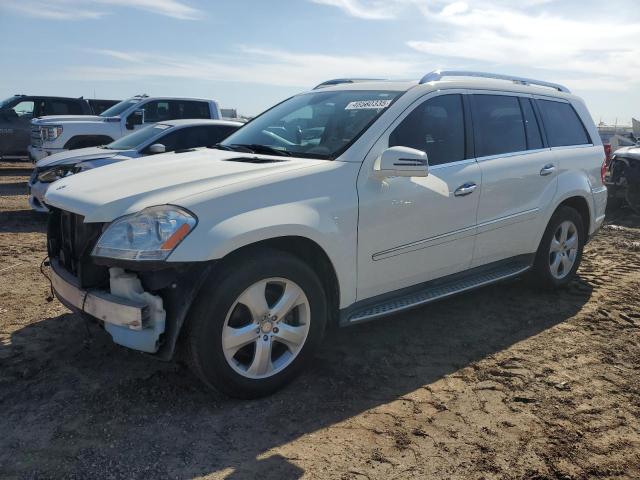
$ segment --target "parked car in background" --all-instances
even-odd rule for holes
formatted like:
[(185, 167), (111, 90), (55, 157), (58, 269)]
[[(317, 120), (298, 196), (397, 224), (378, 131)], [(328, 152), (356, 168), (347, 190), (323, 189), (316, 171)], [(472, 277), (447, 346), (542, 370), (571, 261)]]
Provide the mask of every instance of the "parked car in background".
[(175, 119), (221, 119), (218, 103), (212, 100), (189, 98), (161, 97), (150, 97), (142, 94), (123, 101), (106, 110), (99, 115), (91, 117), (81, 116), (47, 116), (32, 120), (31, 135), (31, 144), (29, 148), (29, 154), (32, 160), (36, 161), (53, 154), (69, 150), (107, 144), (136, 130), (150, 124)]
[(342, 83), (293, 96), (250, 121), (214, 149), (203, 149), (154, 161), (150, 158), (116, 164), (59, 180), (45, 195), (51, 210), (47, 242), (53, 288), (62, 303), (99, 321), (116, 343), (169, 360), (178, 345), (203, 383), (237, 397), (255, 397), (271, 393), (295, 377), (311, 361), (328, 324), (353, 325), (528, 273), (539, 286), (552, 289), (569, 285), (580, 263), (583, 246), (604, 222), (607, 194), (603, 181), (605, 156), (600, 137), (584, 102), (563, 86), (537, 80), (475, 72), (433, 72), (416, 81)]
[(76, 173), (114, 163), (155, 154), (184, 151), (199, 147), (213, 146), (224, 139), (244, 124), (240, 122), (220, 120), (173, 120), (148, 126), (106, 145), (61, 152), (42, 159), (37, 162), (29, 181), (29, 203), (33, 210), (44, 212), (49, 211), (44, 202), (44, 195), (52, 182)]
[(15, 95), (0, 103), (0, 158), (23, 158), (28, 156), (28, 149), (31, 139), (31, 120), (40, 116), (55, 115), (76, 115), (81, 116), (97, 115), (107, 108), (119, 102), (118, 100), (86, 100), (81, 97), (77, 98), (46, 96)]

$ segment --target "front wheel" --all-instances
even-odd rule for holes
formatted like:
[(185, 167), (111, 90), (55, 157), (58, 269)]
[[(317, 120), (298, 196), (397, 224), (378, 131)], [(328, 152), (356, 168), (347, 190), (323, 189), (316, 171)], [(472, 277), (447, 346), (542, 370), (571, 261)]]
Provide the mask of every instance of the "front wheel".
[(283, 252), (266, 249), (251, 253), (227, 264), (206, 284), (189, 314), (187, 339), (191, 364), (196, 374), (207, 384), (233, 397), (254, 398), (269, 394), (283, 386), (295, 377), (311, 359), (322, 338), (325, 326), (327, 306), (321, 282), (311, 268), (295, 256)]
[(564, 286), (569, 283), (580, 265), (586, 235), (581, 216), (575, 209), (562, 205), (552, 216), (537, 251), (532, 273), (535, 281), (541, 287), (550, 289)]

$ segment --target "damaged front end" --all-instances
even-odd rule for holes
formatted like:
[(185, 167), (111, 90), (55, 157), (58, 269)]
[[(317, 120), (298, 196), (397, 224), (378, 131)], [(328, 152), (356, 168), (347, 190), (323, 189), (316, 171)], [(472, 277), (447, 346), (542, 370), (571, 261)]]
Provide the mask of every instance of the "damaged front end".
[(179, 334), (189, 309), (200, 287), (213, 268), (213, 262), (197, 262), (186, 264), (169, 263), (162, 261), (140, 261), (99, 257), (91, 255), (108, 224), (99, 223), (85, 223), (82, 216), (58, 209), (52, 209), (49, 217), (47, 246), (52, 270), (51, 281), (56, 297), (71, 310), (93, 318), (111, 335), (115, 343), (141, 351), (154, 354), (162, 359), (169, 360), (173, 355)]
[(610, 198), (613, 199), (613, 204), (618, 203), (625, 202), (635, 213), (640, 214), (640, 148), (636, 147), (631, 149), (625, 149), (615, 152), (609, 164), (606, 185), (608, 189)]

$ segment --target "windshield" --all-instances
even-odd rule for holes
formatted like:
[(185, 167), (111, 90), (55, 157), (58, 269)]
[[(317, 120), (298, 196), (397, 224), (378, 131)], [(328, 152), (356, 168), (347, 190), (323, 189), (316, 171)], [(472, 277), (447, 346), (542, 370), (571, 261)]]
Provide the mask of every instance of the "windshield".
[(104, 148), (115, 150), (123, 150), (136, 149), (145, 146), (148, 141), (162, 132), (171, 128), (171, 125), (159, 124), (149, 126), (145, 127), (135, 132), (125, 136), (105, 146)]
[(17, 99), (20, 97), (18, 96), (12, 96), (0, 102), (0, 108), (4, 108), (8, 106)]
[(109, 108), (101, 113), (99, 116), (104, 117), (112, 117), (117, 116), (127, 110), (132, 106), (140, 102), (140, 99), (128, 99), (130, 100), (125, 100), (118, 103)]
[(331, 159), (341, 154), (402, 92), (395, 91), (366, 91), (343, 90), (330, 92), (314, 92), (293, 97), (274, 107), (244, 126), (219, 144), (218, 148), (235, 149), (253, 152), (300, 156), (315, 158)]

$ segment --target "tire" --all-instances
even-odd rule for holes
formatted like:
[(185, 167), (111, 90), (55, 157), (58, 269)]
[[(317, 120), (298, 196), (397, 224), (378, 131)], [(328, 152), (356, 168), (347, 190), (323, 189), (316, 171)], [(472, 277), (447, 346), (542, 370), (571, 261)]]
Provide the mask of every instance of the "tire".
[[(575, 209), (565, 206), (560, 206), (551, 218), (540, 243), (534, 262), (532, 273), (533, 280), (536, 285), (545, 289), (554, 289), (566, 286), (573, 278), (580, 264), (586, 238), (586, 234), (582, 218)], [(567, 227), (566, 241), (562, 242), (563, 228)], [(575, 234), (575, 249), (571, 248), (574, 244), (571, 240)]]
[[(190, 310), (185, 338), (187, 349), (187, 358), (194, 373), (207, 385), (232, 397), (248, 399), (265, 396), (281, 388), (296, 377), (311, 360), (323, 337), (327, 315), (327, 300), (321, 281), (312, 269), (298, 258), (285, 252), (265, 248), (248, 253), (225, 262), (217, 273), (208, 279)], [(299, 303), (287, 311), (285, 299), (296, 297)], [(250, 342), (237, 348), (242, 343), (239, 339)], [(274, 318), (283, 312), (285, 317)]]

